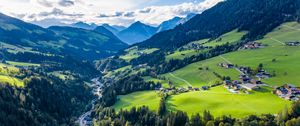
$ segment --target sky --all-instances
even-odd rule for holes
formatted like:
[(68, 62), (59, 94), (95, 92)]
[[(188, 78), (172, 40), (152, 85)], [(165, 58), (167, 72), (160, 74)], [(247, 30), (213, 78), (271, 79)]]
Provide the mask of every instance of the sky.
[(223, 0), (0, 0), (0, 12), (23, 20), (29, 22), (41, 25), (42, 26), (47, 27), (51, 25), (60, 25), (69, 24), (81, 21), (88, 23), (94, 23), (98, 25), (105, 23), (114, 25), (118, 25), (127, 26), (137, 21), (152, 25), (158, 25), (162, 22), (170, 19), (176, 16), (184, 17), (190, 13), (200, 13), (209, 8), (213, 6)]

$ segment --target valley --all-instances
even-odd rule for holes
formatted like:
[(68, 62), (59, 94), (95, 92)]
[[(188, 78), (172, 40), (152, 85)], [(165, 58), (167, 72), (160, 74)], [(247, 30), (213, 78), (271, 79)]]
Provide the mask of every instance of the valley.
[[(0, 4), (0, 125), (7, 126), (149, 126), (300, 126), (300, 121), (300, 17), (300, 0), (233, 0), (175, 1), (182, 4), (172, 4), (168, 1), (152, 1), (147, 4), (143, 1), (135, 2), (124, 1), (121, 8), (119, 3), (106, 4), (100, 3), (95, 4), (90, 1), (64, 1), (60, 0), (53, 2), (45, 1), (15, 2), (31, 8), (37, 7), (41, 8), (40, 13), (28, 12), (24, 15), (12, 9), (8, 9), (2, 13), (2, 1)], [(114, 6), (109, 9), (103, 6)], [(118, 9), (123, 11), (111, 11)]]

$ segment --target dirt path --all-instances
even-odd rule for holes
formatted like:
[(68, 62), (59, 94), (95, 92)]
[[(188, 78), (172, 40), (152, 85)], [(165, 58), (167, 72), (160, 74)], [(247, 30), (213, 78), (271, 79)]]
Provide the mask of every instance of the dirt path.
[(286, 44), (274, 38), (270, 38), (270, 39), (279, 43), (283, 45), (284, 45)]
[(178, 77), (171, 73), (168, 74), (175, 78), (184, 82), (189, 86), (191, 86), (193, 85), (186, 80), (182, 78)]

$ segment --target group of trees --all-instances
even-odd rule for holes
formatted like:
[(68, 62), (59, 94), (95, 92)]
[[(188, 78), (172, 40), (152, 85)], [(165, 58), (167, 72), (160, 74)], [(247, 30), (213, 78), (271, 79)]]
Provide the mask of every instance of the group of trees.
[(293, 103), (292, 107), (281, 112), (276, 116), (269, 114), (258, 116), (254, 115), (250, 115), (244, 118), (239, 119), (224, 115), (219, 117), (215, 117), (208, 111), (204, 111), (202, 115), (198, 114), (195, 114), (191, 116), (188, 116), (187, 113), (180, 111), (166, 113), (166, 114), (162, 116), (158, 113), (153, 112), (146, 107), (135, 108), (135, 107), (129, 110), (121, 110), (118, 112), (111, 108), (106, 108), (98, 107), (92, 112), (92, 116), (96, 119), (93, 124), (96, 126), (112, 126), (110, 125), (119, 126), (285, 126), (299, 126), (300, 122), (300, 101)]
[(83, 109), (92, 97), (90, 93), (88, 88), (84, 86), (83, 82), (81, 81), (64, 82), (57, 78), (51, 77), (34, 77), (25, 80), (26, 86), (22, 88), (13, 87), (6, 84), (0, 84), (0, 124), (4, 126), (13, 126), (30, 125), (34, 126), (39, 125), (73, 125), (79, 114), (82, 113)]

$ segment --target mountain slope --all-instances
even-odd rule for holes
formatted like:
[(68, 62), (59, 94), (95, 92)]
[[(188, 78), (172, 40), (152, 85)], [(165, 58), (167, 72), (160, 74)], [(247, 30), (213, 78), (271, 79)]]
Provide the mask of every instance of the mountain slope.
[(141, 42), (149, 38), (154, 34), (156, 33), (156, 28), (151, 26), (149, 26), (138, 21), (130, 26), (126, 29), (118, 33), (117, 36), (123, 41), (129, 44), (133, 44), (139, 42)]
[(157, 33), (168, 30), (175, 28), (177, 25), (186, 23), (188, 21), (196, 15), (197, 14), (192, 13), (190, 14), (188, 14), (185, 18), (175, 17), (169, 20), (162, 22), (158, 27)]
[(111, 26), (108, 24), (103, 24), (102, 26), (114, 34), (117, 35), (118, 33), (119, 32), (125, 29), (126, 29), (126, 27), (120, 26), (115, 26), (117, 25)]
[(144, 42), (139, 44), (139, 46), (146, 47), (155, 47), (169, 49), (175, 48), (184, 45), (189, 42), (206, 38), (216, 37), (237, 28), (240, 30), (245, 30), (250, 31), (244, 38), (252, 39), (256, 39), (270, 31), (282, 23), (288, 21), (298, 20), (299, 14), (299, 0), (228, 0), (218, 4), (210, 9), (207, 10), (201, 14), (196, 16), (186, 23), (182, 25), (177, 26), (175, 29), (157, 34), (152, 37)]
[(91, 31), (77, 28), (67, 27), (61, 27), (55, 26), (57, 27), (50, 27), (49, 29), (55, 32), (58, 36), (62, 36), (64, 38), (69, 42), (65, 43), (64, 46), (65, 51), (69, 51), (66, 53), (70, 53), (75, 56), (81, 56), (81, 58), (96, 59), (102, 57), (107, 57), (111, 55), (113, 53), (117, 53), (117, 51), (122, 49), (126, 47), (127, 45), (121, 41), (117, 39), (106, 36), (104, 34), (100, 34), (96, 32)]
[[(11, 46), (16, 46), (13, 48), (20, 48), (27, 49), (32, 52), (38, 52), (55, 54), (66, 55), (70, 55), (74, 57), (79, 59), (92, 60), (106, 57), (115, 54), (118, 50), (128, 47), (125, 43), (110, 37), (95, 32), (77, 28), (65, 27), (51, 27), (47, 29), (28, 23), (22, 21), (5, 15), (0, 13), (0, 42), (7, 44)], [(18, 51), (17, 49), (13, 51)]]
[(120, 40), (117, 38), (119, 37), (116, 37), (114, 33), (113, 33), (109, 30), (107, 29), (103, 26), (99, 26), (95, 28), (94, 31), (101, 34), (105, 35), (112, 38)]

